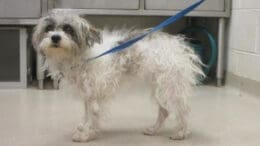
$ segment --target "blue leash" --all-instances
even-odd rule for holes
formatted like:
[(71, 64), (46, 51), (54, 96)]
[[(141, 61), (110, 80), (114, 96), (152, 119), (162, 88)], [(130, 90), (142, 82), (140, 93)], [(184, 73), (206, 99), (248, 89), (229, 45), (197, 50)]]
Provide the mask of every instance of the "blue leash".
[(96, 59), (105, 55), (112, 53), (118, 52), (134, 44), (138, 41), (142, 39), (148, 35), (165, 27), (169, 25), (170, 24), (174, 23), (178, 20), (182, 18), (187, 14), (192, 11), (197, 7), (205, 1), (203, 0), (199, 0), (199, 1), (195, 3), (181, 11), (176, 14), (177, 15), (172, 16), (164, 21), (158, 25), (154, 27), (149, 31), (141, 35), (127, 41), (109, 50), (104, 52), (97, 56), (87, 59), (88, 62)]

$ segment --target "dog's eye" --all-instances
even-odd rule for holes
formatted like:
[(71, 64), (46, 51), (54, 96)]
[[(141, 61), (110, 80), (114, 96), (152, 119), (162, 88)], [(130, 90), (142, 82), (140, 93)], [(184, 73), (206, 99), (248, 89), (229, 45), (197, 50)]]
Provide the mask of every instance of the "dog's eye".
[(63, 31), (67, 32), (68, 33), (73, 33), (73, 28), (69, 25), (64, 25), (63, 27)]
[(46, 25), (45, 32), (50, 32), (48, 31), (54, 30), (54, 26), (52, 25), (48, 25), (47, 27)]

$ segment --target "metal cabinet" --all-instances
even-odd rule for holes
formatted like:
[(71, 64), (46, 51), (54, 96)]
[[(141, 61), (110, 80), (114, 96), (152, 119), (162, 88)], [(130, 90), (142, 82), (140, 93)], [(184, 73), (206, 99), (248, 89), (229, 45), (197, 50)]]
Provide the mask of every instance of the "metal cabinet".
[(139, 9), (139, 0), (56, 0), (54, 4), (54, 7), (57, 8), (64, 8), (81, 9)]
[[(198, 0), (73, 0), (75, 1), (69, 0), (49, 0), (52, 5), (48, 7), (50, 11), (61, 11), (59, 10), (67, 11), (71, 13), (86, 15), (121, 15), (154, 16), (169, 16), (173, 15), (197, 1)], [(206, 0), (203, 4), (194, 11), (188, 14), (187, 16), (220, 17), (230, 17), (230, 4), (231, 0)]]
[[(145, 9), (152, 10), (180, 10), (185, 8), (193, 3), (197, 1), (198, 0), (145, 0)], [(205, 2), (195, 10), (199, 11), (224, 11), (225, 9), (225, 0), (205, 0)]]
[[(47, 14), (47, 12), (53, 12), (62, 10), (71, 13), (87, 15), (120, 15), (143, 16), (171, 16), (177, 13), (182, 9), (198, 0), (0, 0), (0, 25), (33, 25), (37, 23), (38, 18)], [(206, 0), (203, 4), (194, 11), (188, 14), (187, 16), (198, 17), (212, 17), (219, 18), (219, 48), (217, 74), (218, 84), (220, 84), (223, 78), (223, 63), (224, 41), (225, 22), (225, 18), (230, 17), (230, 8), (231, 0)], [(3, 80), (5, 75), (6, 74), (0, 74), (0, 87), (1, 85), (1, 75)], [(23, 84), (25, 83), (24, 79), (17, 82)], [(20, 76), (24, 76), (25, 71), (21, 71)], [(20, 60), (22, 61), (24, 55), (21, 54)], [(0, 64), (4, 68), (6, 67), (5, 64)], [(26, 42), (25, 40), (21, 40), (21, 42)], [(39, 57), (38, 60), (42, 60)], [(11, 69), (10, 67), (5, 69)], [(17, 60), (13, 59), (15, 60), (17, 64)]]
[(37, 18), (41, 16), (41, 0), (0, 0), (0, 18)]

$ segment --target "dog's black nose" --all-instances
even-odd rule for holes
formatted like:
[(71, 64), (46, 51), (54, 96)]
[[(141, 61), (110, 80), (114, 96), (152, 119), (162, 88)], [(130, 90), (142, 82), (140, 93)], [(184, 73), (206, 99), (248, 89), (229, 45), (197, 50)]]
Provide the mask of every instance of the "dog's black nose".
[(57, 43), (61, 40), (61, 36), (59, 35), (53, 35), (51, 38), (51, 39), (53, 43)]

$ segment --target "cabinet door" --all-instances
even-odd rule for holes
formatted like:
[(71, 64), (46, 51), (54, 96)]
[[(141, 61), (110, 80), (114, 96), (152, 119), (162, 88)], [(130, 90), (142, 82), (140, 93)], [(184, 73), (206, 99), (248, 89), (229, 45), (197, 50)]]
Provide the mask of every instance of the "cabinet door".
[(36, 18), (41, 16), (41, 0), (0, 0), (0, 18)]
[(55, 4), (55, 8), (65, 8), (82, 9), (139, 9), (139, 0), (56, 0)]
[(0, 40), (1, 44), (0, 55), (0, 82), (16, 82), (20, 81), (20, 48), (19, 43), (20, 38), (19, 37), (20, 33), (19, 30), (13, 30), (5, 29), (7, 30), (0, 29)]
[[(185, 8), (197, 1), (199, 0), (145, 0), (145, 7), (146, 9), (159, 10), (180, 10)], [(202, 11), (224, 11), (225, 9), (225, 0), (205, 0), (205, 2), (200, 6), (195, 10)]]

